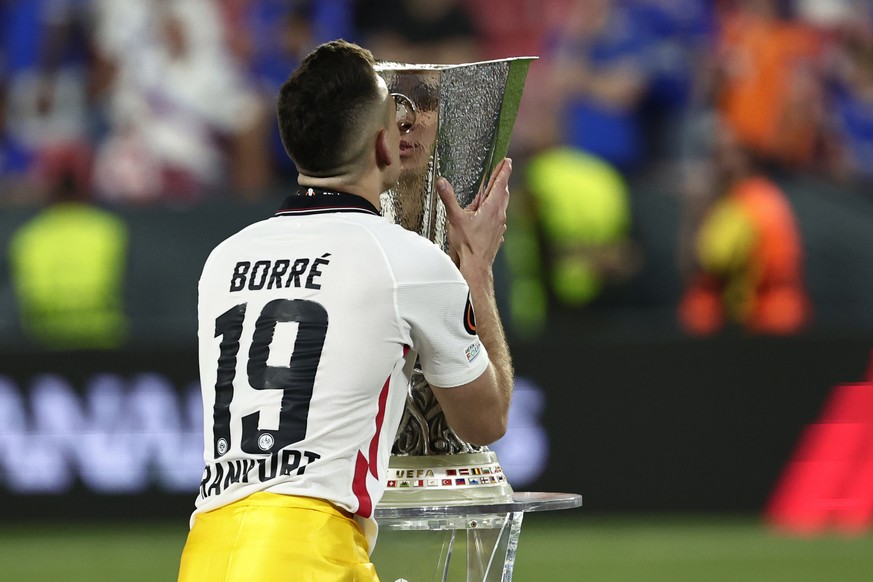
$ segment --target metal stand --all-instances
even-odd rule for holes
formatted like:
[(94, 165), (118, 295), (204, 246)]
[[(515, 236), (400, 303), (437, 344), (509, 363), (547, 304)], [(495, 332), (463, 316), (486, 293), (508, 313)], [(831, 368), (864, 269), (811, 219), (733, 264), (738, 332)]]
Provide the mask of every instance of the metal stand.
[[(569, 509), (582, 506), (582, 498), (579, 494), (526, 492), (514, 494), (512, 501), (491, 504), (483, 503), (473, 505), (377, 506), (375, 516), (380, 528), (379, 540), (372, 558), (383, 582), (447, 582), (455, 580), (469, 582), (511, 582), (524, 513)], [(466, 543), (455, 544), (464, 539)]]

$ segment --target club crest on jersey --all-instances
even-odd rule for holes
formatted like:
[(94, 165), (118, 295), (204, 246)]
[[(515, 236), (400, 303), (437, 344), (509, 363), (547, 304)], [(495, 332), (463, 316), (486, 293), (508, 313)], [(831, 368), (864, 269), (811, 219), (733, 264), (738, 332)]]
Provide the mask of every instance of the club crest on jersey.
[(258, 445), (261, 450), (268, 451), (271, 449), (274, 443), (274, 437), (269, 433), (264, 433), (259, 436), (257, 441)]
[(463, 320), (464, 329), (471, 335), (477, 335), (475, 315), (469, 291), (468, 294), (464, 311)]

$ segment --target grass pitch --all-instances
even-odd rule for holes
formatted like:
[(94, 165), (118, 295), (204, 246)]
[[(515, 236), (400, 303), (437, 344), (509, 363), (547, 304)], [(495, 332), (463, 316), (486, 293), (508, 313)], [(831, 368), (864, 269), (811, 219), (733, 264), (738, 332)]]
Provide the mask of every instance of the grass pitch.
[[(799, 539), (771, 533), (754, 518), (613, 518), (585, 516), (580, 509), (571, 517), (556, 517), (533, 514), (525, 517), (513, 579), (518, 582), (586, 581), (599, 582), (867, 582), (873, 579), (873, 534), (857, 537), (845, 537), (836, 534)], [(185, 518), (176, 523), (133, 524), (0, 524), (0, 579), (12, 582), (109, 582), (174, 582), (178, 561), (187, 530)]]

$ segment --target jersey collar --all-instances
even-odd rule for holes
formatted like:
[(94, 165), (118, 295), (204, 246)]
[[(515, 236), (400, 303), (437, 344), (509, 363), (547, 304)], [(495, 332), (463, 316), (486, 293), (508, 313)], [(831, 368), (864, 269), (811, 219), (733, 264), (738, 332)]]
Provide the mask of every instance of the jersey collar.
[(275, 216), (292, 215), (305, 215), (338, 212), (360, 212), (373, 214), (377, 216), (381, 216), (375, 206), (363, 197), (349, 193), (328, 191), (309, 187), (300, 187), (295, 194), (287, 196)]

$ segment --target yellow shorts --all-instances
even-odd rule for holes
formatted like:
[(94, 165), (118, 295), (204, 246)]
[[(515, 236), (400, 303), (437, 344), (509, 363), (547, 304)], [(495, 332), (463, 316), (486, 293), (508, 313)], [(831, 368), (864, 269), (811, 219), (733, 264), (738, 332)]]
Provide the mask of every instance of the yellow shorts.
[(378, 582), (378, 577), (368, 555), (367, 542), (359, 526), (352, 516), (327, 502), (319, 499), (260, 492), (239, 501), (209, 512), (197, 514), (182, 554), (178, 582)]

